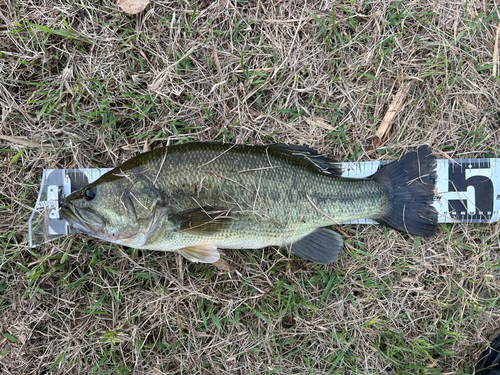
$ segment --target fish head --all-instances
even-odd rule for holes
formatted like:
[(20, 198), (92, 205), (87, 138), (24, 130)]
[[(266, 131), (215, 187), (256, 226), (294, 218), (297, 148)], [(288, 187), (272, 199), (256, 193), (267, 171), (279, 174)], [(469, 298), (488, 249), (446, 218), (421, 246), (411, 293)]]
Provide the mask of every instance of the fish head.
[(162, 216), (166, 213), (164, 201), (162, 194), (156, 190), (150, 181), (140, 176), (133, 178), (120, 177), (106, 174), (94, 182), (85, 186), (79, 190), (74, 192), (67, 197), (61, 210), (61, 216), (69, 222), (73, 227), (79, 231), (109, 242), (135, 247), (143, 246), (151, 234), (157, 226)]

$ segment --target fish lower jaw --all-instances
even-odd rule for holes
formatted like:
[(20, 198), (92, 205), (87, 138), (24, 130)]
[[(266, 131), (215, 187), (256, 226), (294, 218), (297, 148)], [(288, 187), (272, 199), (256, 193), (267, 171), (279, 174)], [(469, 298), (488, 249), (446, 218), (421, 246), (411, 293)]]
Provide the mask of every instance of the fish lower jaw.
[(134, 248), (139, 248), (146, 244), (147, 236), (143, 234), (138, 234), (129, 237), (123, 238), (119, 238), (119, 235), (115, 240), (111, 240), (111, 242), (113, 242), (117, 244)]
[[(146, 240), (146, 236), (142, 235), (133, 235), (126, 237), (121, 236), (118, 234), (108, 234), (96, 233), (86, 230), (81, 230), (81, 233), (84, 233), (92, 237), (105, 241), (117, 244), (134, 248), (141, 248), (145, 244)], [(149, 248), (146, 245), (145, 248)]]

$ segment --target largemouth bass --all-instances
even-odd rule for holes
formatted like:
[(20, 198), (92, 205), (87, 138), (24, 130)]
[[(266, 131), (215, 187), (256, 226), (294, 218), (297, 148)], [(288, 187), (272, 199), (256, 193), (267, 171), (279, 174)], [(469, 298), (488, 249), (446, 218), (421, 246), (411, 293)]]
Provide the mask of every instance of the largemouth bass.
[(216, 262), (220, 256), (218, 249), (255, 249), (270, 246), (288, 246), (292, 254), (320, 264), (329, 264), (338, 258), (343, 246), (342, 237), (332, 230), (324, 227), (354, 219), (369, 218), (403, 232), (423, 236), (435, 235), (438, 214), (431, 205), (435, 188), (435, 159), (428, 146), (423, 146), (380, 169), (373, 176), (363, 179), (342, 178), (339, 165), (309, 148), (280, 144), (268, 146), (254, 146), (208, 143), (188, 143), (155, 150), (138, 155), (67, 197), (60, 214), (77, 229), (92, 236), (118, 244), (140, 249), (174, 251), (193, 261), (209, 263)]

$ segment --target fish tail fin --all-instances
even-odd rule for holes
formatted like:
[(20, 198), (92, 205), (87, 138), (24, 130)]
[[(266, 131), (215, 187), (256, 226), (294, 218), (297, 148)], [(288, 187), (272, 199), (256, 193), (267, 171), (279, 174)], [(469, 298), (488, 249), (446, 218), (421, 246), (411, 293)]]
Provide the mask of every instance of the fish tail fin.
[(416, 150), (405, 155), (398, 160), (387, 165), (378, 170), (372, 177), (382, 185), (388, 198), (388, 203), (383, 215), (375, 220), (380, 223), (406, 233), (422, 236), (433, 236), (436, 232), (438, 215), (436, 210), (431, 206), (435, 194), (436, 172), (436, 160), (429, 146), (425, 145), (420, 147)]

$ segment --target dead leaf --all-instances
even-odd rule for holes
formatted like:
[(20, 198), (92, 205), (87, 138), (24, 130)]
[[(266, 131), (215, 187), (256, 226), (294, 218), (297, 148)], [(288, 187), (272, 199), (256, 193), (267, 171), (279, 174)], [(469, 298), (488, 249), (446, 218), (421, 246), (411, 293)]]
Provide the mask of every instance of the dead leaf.
[(376, 149), (383, 143), (380, 139), (379, 137), (375, 136), (374, 138), (373, 136), (371, 143), (372, 141), (372, 149)]
[(334, 129), (334, 127), (329, 124), (324, 120), (320, 118), (305, 118), (305, 121), (310, 125), (317, 126), (324, 129), (329, 131), (333, 131)]
[(1, 135), (0, 134), (0, 139), (5, 141), (22, 145), (27, 147), (36, 148), (41, 148), (41, 146), (33, 141), (29, 141), (23, 138), (13, 136)]
[(285, 315), (282, 320), (283, 327), (287, 329), (293, 327), (296, 323), (296, 322), (293, 316), (291, 315)]
[(478, 112), (478, 108), (473, 104), (465, 101), (463, 101), (463, 105), (464, 109), (465, 109), (471, 112)]
[(126, 13), (130, 15), (134, 15), (139, 13), (143, 11), (149, 3), (151, 1), (147, 0), (118, 0), (116, 4), (119, 7)]
[(228, 272), (232, 271), (234, 269), (228, 263), (221, 258), (220, 259), (213, 263), (211, 264), (220, 270)]
[(402, 85), (396, 94), (385, 115), (378, 129), (376, 135), (381, 139), (379, 140), (385, 141), (390, 130), (393, 121), (395, 116), (400, 110), (403, 104), (407, 94), (411, 86), (412, 82), (408, 81)]

